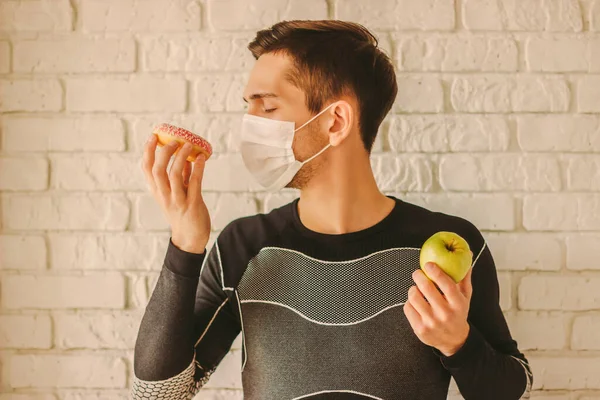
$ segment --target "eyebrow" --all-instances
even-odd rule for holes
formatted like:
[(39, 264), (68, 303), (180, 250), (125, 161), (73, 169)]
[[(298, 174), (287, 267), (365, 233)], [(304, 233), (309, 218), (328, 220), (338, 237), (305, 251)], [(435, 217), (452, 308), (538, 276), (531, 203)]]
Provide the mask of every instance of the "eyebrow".
[[(250, 101), (251, 100), (254, 100), (264, 98), (271, 98), (278, 97), (276, 94), (267, 92), (262, 92), (260, 93), (256, 93), (249, 96)], [(244, 97), (243, 98), (243, 99), (247, 104), (248, 100)]]

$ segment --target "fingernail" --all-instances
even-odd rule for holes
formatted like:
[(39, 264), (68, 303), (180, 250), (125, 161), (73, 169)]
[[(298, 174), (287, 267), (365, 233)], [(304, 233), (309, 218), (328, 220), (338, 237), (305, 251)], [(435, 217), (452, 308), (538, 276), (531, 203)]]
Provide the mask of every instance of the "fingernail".
[(428, 263), (425, 264), (425, 268), (426, 272), (430, 272), (429, 273), (433, 272), (435, 268), (434, 268), (433, 264), (428, 262)]
[(206, 159), (205, 155), (204, 154), (200, 154), (199, 153), (198, 158), (201, 161), (205, 161)]
[(169, 146), (173, 147), (177, 147), (179, 146), (179, 142), (175, 140), (174, 140), (170, 142), (169, 145)]
[(183, 147), (186, 151), (188, 149), (191, 147), (191, 144), (189, 143), (185, 143)]

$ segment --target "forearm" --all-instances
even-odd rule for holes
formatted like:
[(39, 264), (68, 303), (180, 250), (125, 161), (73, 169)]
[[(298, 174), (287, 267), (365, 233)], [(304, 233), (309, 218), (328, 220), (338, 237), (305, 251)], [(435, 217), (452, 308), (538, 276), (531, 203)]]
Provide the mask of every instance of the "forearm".
[(517, 355), (505, 354), (494, 349), (475, 327), (471, 325), (467, 341), (456, 353), (448, 357), (434, 349), (443, 365), (453, 376), (462, 395), (466, 400), (477, 399), (496, 400), (514, 400), (525, 398), (530, 390), (532, 378), (526, 360), (519, 360)]
[[(165, 261), (155, 288), (150, 299), (141, 322), (135, 346), (134, 357), (134, 370), (136, 377), (145, 380), (152, 381), (166, 379), (176, 375), (189, 367), (194, 355), (194, 310), (195, 296), (198, 284), (199, 265), (204, 257), (200, 255), (186, 260), (176, 256), (171, 243)], [(183, 268), (187, 268), (187, 276), (180, 273)]]

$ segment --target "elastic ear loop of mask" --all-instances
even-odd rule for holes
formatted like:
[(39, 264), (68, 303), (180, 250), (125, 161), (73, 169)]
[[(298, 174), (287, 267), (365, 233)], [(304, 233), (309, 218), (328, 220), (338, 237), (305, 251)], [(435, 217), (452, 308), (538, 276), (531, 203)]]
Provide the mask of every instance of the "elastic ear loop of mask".
[[(301, 129), (307, 125), (318, 117), (335, 104), (336, 103), (332, 103), (304, 124), (295, 130), (294, 133)], [(302, 162), (302, 164), (308, 163), (310, 161), (322, 153), (328, 148), (332, 145), (330, 143), (317, 153), (308, 159)]]

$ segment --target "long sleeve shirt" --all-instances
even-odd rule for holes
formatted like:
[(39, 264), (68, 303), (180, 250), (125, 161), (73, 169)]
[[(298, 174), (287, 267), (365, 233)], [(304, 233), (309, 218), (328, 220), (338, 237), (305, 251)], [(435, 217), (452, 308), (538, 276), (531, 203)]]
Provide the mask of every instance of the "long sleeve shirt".
[[(160, 275), (144, 314), (135, 345), (133, 399), (190, 399), (199, 391), (227, 353), (238, 334), (242, 333), (241, 372), (244, 398), (248, 400), (337, 399), (446, 400), (451, 376), (465, 399), (505, 400), (529, 398), (533, 377), (527, 360), (512, 337), (499, 304), (499, 284), (493, 257), (480, 231), (471, 222), (459, 217), (437, 212), (388, 196), (396, 201), (394, 208), (383, 220), (363, 230), (342, 234), (319, 233), (304, 226), (298, 216), (297, 199), (272, 211), (233, 220), (221, 231), (211, 248), (200, 255), (179, 250), (170, 240)], [(472, 295), (468, 317), (470, 331), (465, 343), (454, 355), (446, 356), (417, 339), (403, 311), (408, 289), (414, 284), (411, 275), (418, 267), (421, 244), (434, 233), (442, 230), (456, 232), (467, 240), (473, 253)]]

